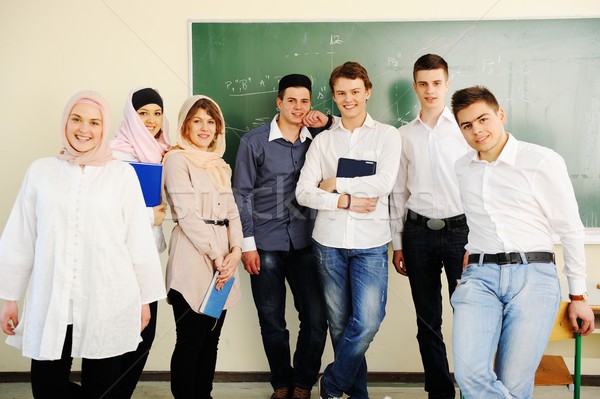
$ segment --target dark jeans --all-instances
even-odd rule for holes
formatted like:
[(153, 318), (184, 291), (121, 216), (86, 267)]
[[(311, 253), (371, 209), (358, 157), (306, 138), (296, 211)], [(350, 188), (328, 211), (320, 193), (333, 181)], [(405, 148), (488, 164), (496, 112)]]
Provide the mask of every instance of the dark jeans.
[(33, 395), (35, 399), (73, 398), (96, 399), (112, 399), (117, 397), (113, 387), (118, 377), (119, 365), (119, 356), (103, 359), (82, 359), (81, 372), (81, 389), (74, 389), (76, 385), (69, 383), (69, 378), (73, 359), (70, 355), (72, 346), (72, 325), (69, 324), (64, 344), (61, 359), (48, 361), (31, 360), (31, 383)]
[(455, 390), (453, 381), (450, 375), (445, 345), (443, 341), (442, 330), (442, 308), (441, 279), (442, 267), (445, 271), (450, 295), (454, 292), (462, 271), (462, 265), (468, 233), (468, 228), (467, 224), (451, 229), (431, 230), (427, 227), (419, 225), (407, 219), (403, 234), (403, 251), (404, 259), (407, 270), (417, 317), (418, 332), (417, 337), (425, 374), (425, 389), (429, 394), (429, 398), (455, 398)]
[(141, 375), (148, 357), (155, 336), (157, 316), (157, 302), (150, 303), (151, 318), (148, 324), (141, 334), (143, 340), (138, 346), (137, 350), (120, 355), (120, 367), (119, 380), (116, 388), (120, 399), (126, 399), (131, 398)]
[[(311, 247), (288, 251), (259, 251), (260, 261), (260, 274), (251, 276), (251, 284), (254, 301), (257, 309), (264, 349), (268, 360), (271, 372), (271, 384), (273, 389), (296, 386), (310, 390), (317, 380), (321, 364), (321, 358), (326, 341), (327, 325), (323, 295)], [(286, 327), (285, 311), (286, 305), (286, 279), (290, 287), (300, 322), (298, 338), (292, 366), (290, 356), (289, 332)]]
[(211, 394), (216, 364), (218, 342), (226, 314), (226, 309), (222, 312), (221, 317), (217, 319), (194, 312), (181, 294), (171, 288), (168, 293), (168, 298), (173, 310), (176, 326), (176, 341), (171, 360), (171, 391), (175, 399), (212, 399)]

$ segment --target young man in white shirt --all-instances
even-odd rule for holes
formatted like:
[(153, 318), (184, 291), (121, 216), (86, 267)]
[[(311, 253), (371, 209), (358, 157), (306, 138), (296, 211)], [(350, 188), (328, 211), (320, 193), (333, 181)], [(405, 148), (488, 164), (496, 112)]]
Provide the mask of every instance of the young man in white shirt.
[[(462, 199), (470, 230), (466, 248), (469, 253), (467, 266), (451, 300), (454, 307), (453, 342), (455, 376), (465, 398), (532, 398), (535, 372), (546, 347), (561, 297), (554, 258), (552, 233), (559, 236), (564, 252), (564, 272), (567, 277), (571, 302), (568, 312), (573, 329), (585, 336), (594, 330), (594, 314), (586, 301), (584, 231), (572, 185), (563, 158), (550, 149), (518, 140), (504, 130), (505, 114), (492, 93), (483, 86), (458, 90), (452, 97), (452, 109), (465, 139), (474, 150), (458, 160), (455, 166)], [(577, 318), (582, 319), (582, 326), (578, 327)]]
[[(321, 398), (341, 398), (344, 392), (354, 399), (367, 399), (367, 369), (365, 354), (384, 317), (387, 297), (388, 263), (387, 246), (391, 239), (387, 198), (394, 185), (400, 161), (398, 155), (401, 150), (401, 138), (394, 127), (374, 121), (366, 111), (366, 104), (371, 94), (372, 84), (364, 67), (355, 62), (347, 62), (332, 71), (329, 83), (333, 98), (341, 114), (341, 119), (337, 119), (330, 130), (320, 133), (314, 140), (307, 153), (295, 194), (299, 204), (318, 210), (313, 236), (318, 272), (324, 292), (328, 322), (335, 354), (335, 361), (327, 366), (319, 385)], [(336, 177), (339, 158), (376, 162), (375, 174), (357, 177)]]
[(450, 399), (455, 397), (455, 387), (450, 373), (442, 331), (442, 268), (445, 272), (449, 294), (453, 293), (461, 274), (468, 229), (461, 202), (454, 167), (455, 161), (466, 153), (469, 149), (450, 110), (445, 104), (445, 96), (449, 87), (447, 62), (436, 54), (425, 54), (415, 62), (413, 70), (413, 87), (421, 106), (420, 114), (413, 121), (399, 129), (402, 140), (401, 163), (395, 187), (391, 196), (392, 204), (390, 208), (392, 232), (393, 262), (397, 272), (409, 278), (416, 315), (418, 330), (417, 337), (425, 374), (425, 386), (429, 399)]

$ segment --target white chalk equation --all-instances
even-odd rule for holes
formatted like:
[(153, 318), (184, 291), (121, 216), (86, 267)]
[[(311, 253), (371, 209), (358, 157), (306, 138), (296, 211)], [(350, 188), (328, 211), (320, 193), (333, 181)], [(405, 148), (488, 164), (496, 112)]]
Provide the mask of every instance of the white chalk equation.
[(295, 51), (291, 53), (283, 55), (283, 58), (286, 59), (302, 57), (316, 56), (325, 55), (330, 56), (335, 54), (335, 51), (332, 50), (333, 46), (342, 45), (344, 42), (340, 34), (330, 34), (329, 43), (330, 49), (322, 51), (311, 52), (301, 51)]
[[(283, 75), (279, 74), (265, 74), (263, 75), (254, 77), (250, 76), (233, 78), (225, 81), (223, 87), (230, 97), (238, 97), (277, 93), (278, 92), (279, 82)], [(316, 82), (315, 76), (308, 75), (313, 87), (313, 99), (317, 100), (321, 100), (331, 96), (328, 85), (325, 85), (320, 82)]]
[(249, 77), (241, 77), (228, 80), (224, 82), (224, 86), (227, 93), (231, 96), (251, 96), (277, 92), (279, 81), (282, 76), (280, 75), (272, 75), (266, 74), (257, 78)]

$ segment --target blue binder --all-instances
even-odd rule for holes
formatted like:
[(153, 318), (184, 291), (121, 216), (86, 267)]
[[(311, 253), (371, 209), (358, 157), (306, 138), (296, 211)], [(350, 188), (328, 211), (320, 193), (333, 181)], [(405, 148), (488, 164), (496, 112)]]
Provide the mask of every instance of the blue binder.
[(145, 202), (147, 207), (153, 207), (159, 205), (161, 202), (162, 167), (162, 165), (157, 164), (134, 162), (127, 162), (132, 165), (138, 177), (142, 190)]
[(199, 308), (199, 312), (208, 316), (219, 319), (226, 301), (233, 285), (235, 277), (233, 277), (225, 283), (221, 290), (216, 290), (216, 282), (219, 272), (216, 271), (211, 281), (204, 298)]
[(346, 158), (339, 158), (337, 170), (336, 177), (349, 178), (357, 177), (374, 175), (376, 172), (377, 161), (361, 160)]

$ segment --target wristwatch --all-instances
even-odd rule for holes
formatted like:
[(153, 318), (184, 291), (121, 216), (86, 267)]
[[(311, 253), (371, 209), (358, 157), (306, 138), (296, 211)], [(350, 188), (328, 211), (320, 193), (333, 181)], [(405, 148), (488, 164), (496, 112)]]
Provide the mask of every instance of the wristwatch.
[(587, 292), (582, 293), (584, 294), (578, 295), (573, 295), (569, 294), (569, 299), (572, 301), (580, 301), (587, 302), (588, 297)]

